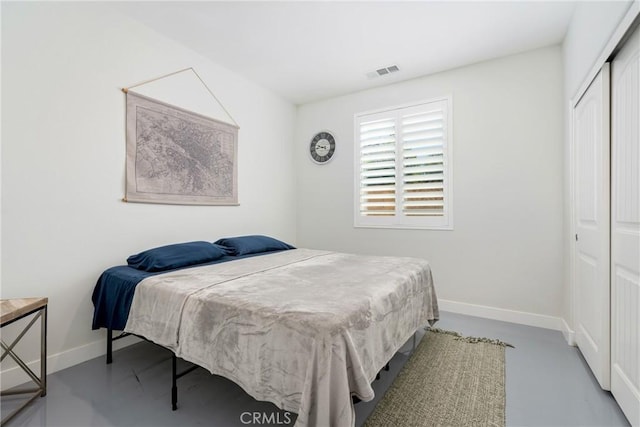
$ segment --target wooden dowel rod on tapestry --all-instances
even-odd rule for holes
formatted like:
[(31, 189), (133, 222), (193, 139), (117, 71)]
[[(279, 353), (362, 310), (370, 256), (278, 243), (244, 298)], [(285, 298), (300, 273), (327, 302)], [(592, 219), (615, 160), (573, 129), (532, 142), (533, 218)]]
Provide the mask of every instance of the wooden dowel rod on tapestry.
[(123, 93), (127, 94), (130, 89), (150, 83), (155, 81), (175, 75), (187, 71), (192, 71), (209, 93), (220, 106), (227, 115), (235, 125), (235, 126), (239, 128), (238, 124), (229, 112), (215, 95), (196, 71), (193, 67), (189, 67), (165, 75), (144, 81), (136, 84), (127, 88), (123, 88), (121, 89)]

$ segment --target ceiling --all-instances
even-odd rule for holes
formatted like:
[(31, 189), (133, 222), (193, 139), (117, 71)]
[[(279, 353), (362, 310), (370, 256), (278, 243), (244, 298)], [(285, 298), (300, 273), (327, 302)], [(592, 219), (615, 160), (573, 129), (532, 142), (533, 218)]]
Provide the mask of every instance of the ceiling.
[[(494, 58), (563, 42), (576, 2), (550, 1), (512, 1), (498, 2), (476, 1), (354, 1), (350, 2), (320, 1), (132, 2), (122, 4), (128, 14), (160, 33), (193, 49), (220, 65), (252, 80), (296, 104), (301, 104), (426, 75)], [(378, 69), (396, 64), (401, 71), (373, 78), (367, 75)]]

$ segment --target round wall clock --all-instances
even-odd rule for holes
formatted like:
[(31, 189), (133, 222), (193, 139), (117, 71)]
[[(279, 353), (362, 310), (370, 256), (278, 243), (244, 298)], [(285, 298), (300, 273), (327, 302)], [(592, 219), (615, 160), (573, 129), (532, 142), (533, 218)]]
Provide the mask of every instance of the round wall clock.
[(323, 164), (328, 162), (333, 156), (335, 152), (336, 144), (335, 137), (329, 131), (322, 131), (315, 134), (310, 143), (310, 156), (313, 161), (318, 164)]

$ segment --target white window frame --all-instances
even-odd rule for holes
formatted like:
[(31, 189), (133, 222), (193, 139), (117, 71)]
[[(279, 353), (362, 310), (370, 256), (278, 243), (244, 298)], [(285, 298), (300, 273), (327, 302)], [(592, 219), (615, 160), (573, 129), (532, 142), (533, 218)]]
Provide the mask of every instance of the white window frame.
[[(354, 227), (361, 228), (421, 229), (442, 230), (453, 230), (453, 137), (452, 114), (453, 108), (451, 95), (386, 108), (354, 114)], [(360, 166), (360, 129), (359, 124), (361, 119), (368, 116), (393, 117), (397, 120), (412, 110), (423, 108), (428, 109), (428, 105), (435, 103), (444, 103), (446, 107), (444, 122), (443, 155), (443, 216), (407, 216), (401, 214), (401, 181), (397, 178), (403, 176), (401, 172), (396, 177), (396, 207), (394, 216), (365, 216), (360, 214), (360, 191), (361, 187)], [(401, 165), (402, 150), (396, 150), (396, 163)]]

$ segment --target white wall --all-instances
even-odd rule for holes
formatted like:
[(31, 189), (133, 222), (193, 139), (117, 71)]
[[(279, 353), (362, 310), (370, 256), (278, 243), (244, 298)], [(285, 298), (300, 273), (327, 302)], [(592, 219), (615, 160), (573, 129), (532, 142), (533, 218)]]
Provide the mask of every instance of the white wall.
[[(563, 109), (562, 60), (560, 47), (556, 46), (478, 64), (422, 78), (319, 102), (298, 106), (295, 159), (298, 165), (297, 214), (297, 238), (301, 246), (359, 253), (425, 257), (432, 265), (438, 297), (442, 299), (517, 311), (555, 318), (561, 314), (562, 278), (562, 245)], [(353, 227), (353, 190), (354, 170), (353, 121), (355, 113), (446, 95), (453, 95), (454, 231), (367, 229)], [(337, 151), (332, 161), (322, 167), (312, 163), (308, 154), (308, 143), (314, 133), (322, 129), (334, 130), (337, 140)]]
[(570, 183), (569, 131), (571, 102), (585, 79), (632, 3), (631, 1), (602, 1), (600, 2), (579, 2), (576, 8), (563, 43), (562, 50), (564, 69), (564, 89), (563, 112), (565, 120), (564, 147), (564, 187), (563, 250), (564, 265), (563, 276), (563, 297), (562, 316), (567, 321), (569, 329), (573, 327), (571, 304), (570, 269), (570, 259), (574, 241), (571, 231), (570, 204), (571, 196), (569, 187)]
[[(254, 233), (270, 234), (295, 244), (294, 167), (292, 149), (296, 110), (292, 104), (124, 16), (105, 4), (77, 3), (2, 3), (2, 298), (38, 296), (49, 296), (49, 339), (50, 371), (104, 352), (104, 332), (91, 331), (92, 306), (91, 293), (98, 276), (105, 268), (124, 263), (128, 255), (152, 246), (191, 240), (213, 240), (224, 236)], [(194, 67), (239, 124), (239, 207), (181, 206), (124, 203), (125, 151), (125, 98), (120, 88), (187, 67)], [(22, 354), (30, 361), (38, 356), (36, 340), (30, 339)], [(3, 375), (3, 387), (9, 377)]]

